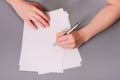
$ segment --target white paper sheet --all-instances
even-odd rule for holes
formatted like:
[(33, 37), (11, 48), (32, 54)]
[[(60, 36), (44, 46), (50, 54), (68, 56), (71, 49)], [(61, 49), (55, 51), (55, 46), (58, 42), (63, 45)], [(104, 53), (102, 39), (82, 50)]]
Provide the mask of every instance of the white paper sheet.
[(58, 46), (53, 46), (53, 45), (56, 40), (56, 33), (68, 30), (70, 29), (69, 16), (69, 14), (61, 8), (61, 9), (56, 10), (49, 12), (48, 13), (48, 14), (50, 18), (50, 27), (44, 29), (39, 26), (38, 25), (39, 29), (38, 30), (34, 30), (26, 23), (24, 23), (24, 28), (23, 37), (21, 53), (20, 58), (19, 64), (20, 68), (20, 71), (31, 71), (38, 72), (38, 74), (42, 74), (54, 72), (55, 73), (63, 73), (64, 69), (67, 69), (81, 66), (81, 64), (80, 62), (82, 61), (81, 57), (77, 48), (75, 49), (64, 49)]

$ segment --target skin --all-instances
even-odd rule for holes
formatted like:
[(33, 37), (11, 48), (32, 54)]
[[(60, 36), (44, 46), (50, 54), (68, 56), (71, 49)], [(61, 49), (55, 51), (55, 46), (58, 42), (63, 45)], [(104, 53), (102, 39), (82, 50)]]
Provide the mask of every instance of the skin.
[(98, 13), (92, 20), (88, 25), (81, 29), (77, 31), (75, 31), (68, 35), (62, 35), (66, 32), (62, 32), (57, 34), (57, 38), (56, 41), (58, 45), (64, 48), (72, 49), (78, 47), (89, 40), (97, 34), (106, 29), (109, 27), (119, 19), (120, 19), (120, 0), (107, 0), (108, 4), (100, 11)]
[(50, 22), (49, 18), (41, 7), (36, 3), (32, 2), (28, 2), (24, 0), (6, 0), (14, 9), (19, 16), (26, 22), (34, 29), (36, 30), (39, 28), (34, 24), (36, 24), (42, 27), (43, 28), (50, 26), (49, 25), (49, 20)]
[[(75, 31), (71, 33), (68, 35), (64, 35), (65, 32), (61, 32), (56, 35), (56, 41), (57, 45), (58, 45), (63, 48), (71, 49), (76, 48), (80, 46), (84, 43), (91, 39), (93, 37), (97, 34), (103, 31), (108, 28), (119, 19), (120, 19), (120, 0), (107, 0), (107, 5), (100, 11), (98, 13), (90, 22), (90, 23), (81, 29), (77, 31)], [(38, 4), (30, 2), (28, 2), (24, 0), (7, 0), (7, 1), (15, 10), (20, 17), (30, 25), (33, 29), (37, 29), (37, 26), (34, 24), (37, 24), (44, 28), (48, 26), (49, 26), (49, 21), (50, 21), (48, 17), (43, 10)]]

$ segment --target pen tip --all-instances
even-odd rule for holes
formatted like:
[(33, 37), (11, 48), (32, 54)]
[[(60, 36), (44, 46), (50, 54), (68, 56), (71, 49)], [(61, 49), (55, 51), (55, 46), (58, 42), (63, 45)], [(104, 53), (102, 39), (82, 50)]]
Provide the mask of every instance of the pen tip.
[(53, 44), (53, 46), (56, 46), (58, 44)]

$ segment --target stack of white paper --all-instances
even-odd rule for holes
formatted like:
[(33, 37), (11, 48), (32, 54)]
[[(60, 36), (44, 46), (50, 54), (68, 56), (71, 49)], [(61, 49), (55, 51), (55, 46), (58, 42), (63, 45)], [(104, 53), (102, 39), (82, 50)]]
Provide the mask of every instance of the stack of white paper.
[(42, 74), (54, 72), (55, 73), (63, 73), (64, 69), (67, 69), (81, 66), (81, 64), (80, 62), (82, 61), (81, 57), (77, 48), (75, 49), (64, 49), (58, 46), (53, 46), (53, 45), (56, 40), (56, 33), (68, 30), (70, 29), (69, 16), (67, 12), (62, 9), (57, 9), (59, 10), (53, 10), (55, 11), (48, 12), (48, 14), (50, 18), (50, 27), (48, 27), (44, 29), (40, 27), (39, 28), (38, 30), (34, 30), (29, 26), (25, 23), (24, 24), (24, 29), (23, 36), (22, 47), (20, 59), (19, 65), (20, 69), (20, 71), (31, 71), (38, 72), (38, 74)]

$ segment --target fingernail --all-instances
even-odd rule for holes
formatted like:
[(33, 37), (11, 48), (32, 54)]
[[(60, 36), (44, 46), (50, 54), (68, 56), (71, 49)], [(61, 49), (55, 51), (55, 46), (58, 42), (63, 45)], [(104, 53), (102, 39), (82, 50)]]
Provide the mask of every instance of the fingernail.
[(39, 25), (43, 28), (47, 27), (44, 25), (43, 25)]
[(48, 18), (47, 20), (49, 23), (50, 19), (50, 18)]
[(48, 25), (48, 23), (43, 24), (45, 25), (46, 28)]
[(46, 28), (46, 26), (42, 26), (42, 28)]
[(47, 26), (50, 27), (50, 24), (48, 22)]
[(48, 27), (50, 25), (47, 23), (45, 23), (45, 27)]

